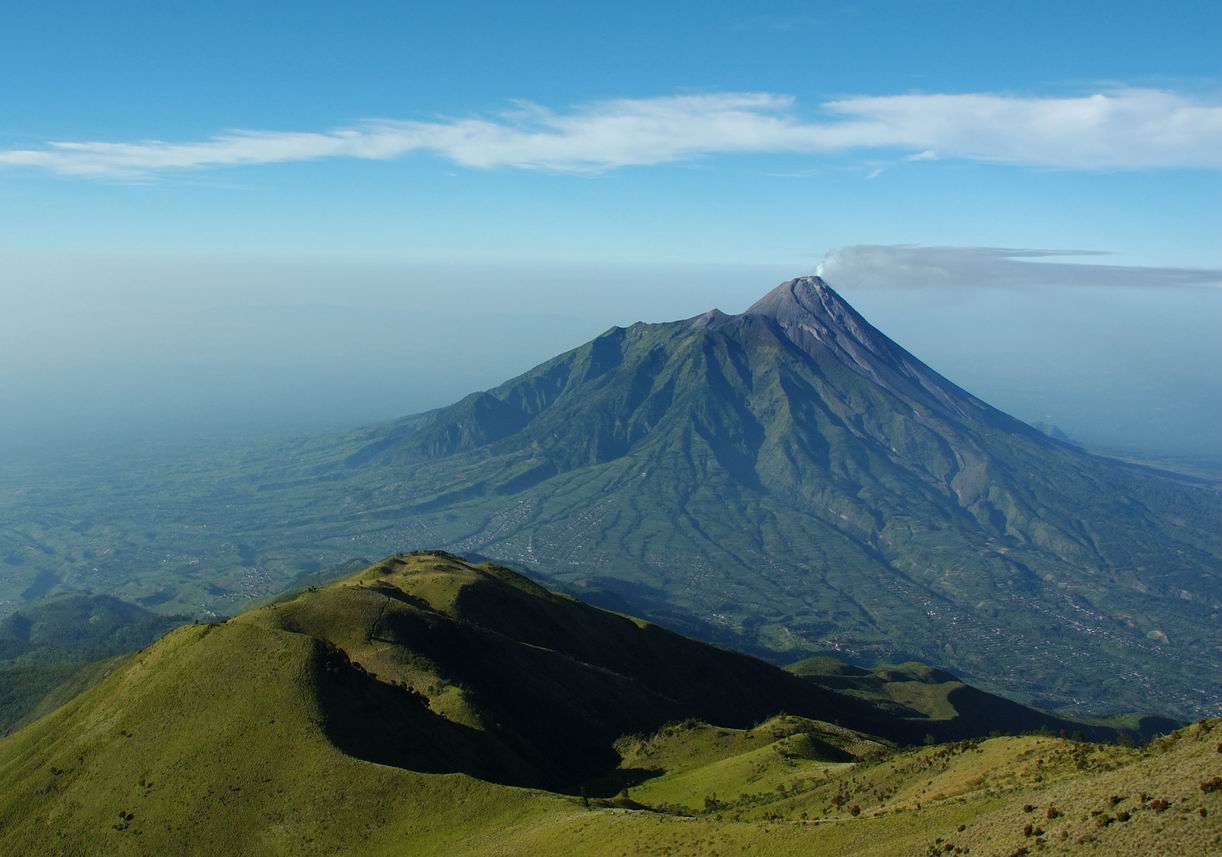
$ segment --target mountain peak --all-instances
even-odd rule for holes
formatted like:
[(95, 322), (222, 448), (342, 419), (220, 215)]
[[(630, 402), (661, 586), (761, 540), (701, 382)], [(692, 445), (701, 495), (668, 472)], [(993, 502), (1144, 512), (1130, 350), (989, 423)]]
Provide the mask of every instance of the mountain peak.
[(874, 328), (844, 299), (819, 276), (805, 276), (783, 282), (746, 310), (743, 315), (769, 319), (793, 342), (812, 356), (833, 355), (846, 364), (855, 366), (877, 381), (881, 364), (893, 369), (915, 361)]
[(819, 276), (804, 276), (783, 282), (765, 295), (747, 310), (746, 314), (770, 317), (782, 322), (789, 321), (801, 316), (814, 315), (821, 316), (842, 314), (846, 310), (856, 316), (856, 314), (842, 297), (837, 293)]
[(790, 339), (807, 349), (820, 346), (842, 353), (841, 357), (850, 357), (850, 362), (859, 363), (862, 355), (867, 352), (884, 359), (895, 359), (897, 350), (893, 343), (868, 323), (853, 307), (819, 276), (805, 276), (782, 282), (745, 311), (744, 316), (766, 317), (776, 323)]
[(850, 368), (892, 393), (947, 414), (965, 416), (969, 412), (978, 414), (987, 407), (934, 372), (875, 328), (841, 296), (818, 275), (800, 277), (781, 283), (746, 310), (742, 317), (765, 318), (795, 346), (817, 361), (835, 363)]

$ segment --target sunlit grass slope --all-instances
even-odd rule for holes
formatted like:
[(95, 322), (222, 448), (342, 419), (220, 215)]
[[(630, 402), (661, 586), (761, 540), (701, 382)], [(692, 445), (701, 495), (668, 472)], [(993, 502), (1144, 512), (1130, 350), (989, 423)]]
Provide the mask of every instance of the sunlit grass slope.
[[(845, 761), (822, 760), (794, 752), (794, 735), (820, 735), (820, 727), (788, 718), (739, 735), (698, 725), (669, 730), (651, 739), (655, 757), (663, 758), (685, 745), (754, 745), (693, 767), (682, 766), (629, 790), (630, 799), (647, 807), (692, 812), (696, 818), (721, 822), (725, 831), (715, 839), (729, 853), (756, 853), (734, 837), (745, 830), (768, 831), (769, 846), (812, 854), (955, 854), (1016, 855), (1039, 852), (1071, 854), (1222, 854), (1222, 777), (1222, 721), (1203, 721), (1139, 749), (1080, 743), (1060, 738), (1032, 736), (954, 742), (918, 749), (889, 751), (860, 746), (855, 757)], [(754, 746), (762, 730), (777, 738), (772, 743)], [(699, 848), (679, 847), (668, 853), (700, 853)]]
[[(538, 804), (564, 808), (564, 800), (499, 787), (462, 775), (429, 775), (366, 762), (344, 754), (327, 735), (326, 699), (351, 694), (363, 677), (335, 661), (333, 653), (312, 638), (238, 622), (215, 626), (187, 626), (171, 633), (94, 689), (0, 745), (0, 776), (4, 784), (0, 850), (5, 853), (124, 854), (234, 854), (367, 853), (405, 839), (426, 850), (437, 836), (449, 843), (509, 821)], [(429, 742), (419, 748), (422, 768), (448, 762), (446, 747)]]

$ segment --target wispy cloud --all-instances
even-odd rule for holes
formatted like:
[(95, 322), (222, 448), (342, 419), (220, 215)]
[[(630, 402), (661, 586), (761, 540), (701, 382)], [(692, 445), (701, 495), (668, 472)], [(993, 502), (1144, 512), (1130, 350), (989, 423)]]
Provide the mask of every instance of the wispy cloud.
[(202, 141), (54, 141), (32, 148), (0, 149), (0, 166), (38, 168), (73, 177), (145, 178), (169, 171), (342, 158), (386, 160), (424, 151), (466, 167), (592, 172), (689, 160), (720, 154), (782, 154), (815, 156), (857, 151), (885, 151), (910, 160), (961, 159), (1079, 170), (1187, 168), (1222, 169), (1222, 102), (1197, 99), (1166, 90), (1128, 89), (1071, 98), (1040, 98), (990, 94), (917, 94), (844, 98), (820, 104), (813, 118), (804, 117), (793, 97), (768, 93), (725, 93), (597, 101), (561, 113), (523, 101), (496, 115), (425, 121), (381, 119), (319, 132), (228, 131)]
[(937, 247), (902, 245), (852, 245), (828, 251), (817, 271), (832, 283), (854, 288), (1023, 288), (1055, 286), (1160, 287), (1222, 287), (1222, 269), (1112, 265), (1089, 262), (1051, 261), (1067, 257), (1101, 257), (1109, 254), (1099, 251), (1070, 249), (1062, 250), (977, 247)]

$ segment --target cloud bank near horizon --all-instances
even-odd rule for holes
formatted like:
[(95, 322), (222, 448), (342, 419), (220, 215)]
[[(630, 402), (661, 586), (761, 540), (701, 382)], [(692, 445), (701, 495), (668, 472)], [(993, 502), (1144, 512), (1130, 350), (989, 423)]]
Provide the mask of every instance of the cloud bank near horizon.
[(895, 245), (851, 245), (827, 251), (816, 271), (834, 286), (868, 289), (969, 288), (1004, 289), (1050, 287), (1179, 288), (1222, 288), (1222, 269), (1116, 265), (1088, 262), (1055, 261), (1067, 257), (1103, 257), (1111, 254), (1097, 250)]
[(36, 147), (0, 149), (0, 167), (41, 169), (64, 176), (134, 180), (176, 171), (347, 158), (384, 161), (424, 152), (471, 169), (509, 168), (580, 173), (689, 161), (708, 156), (742, 154), (823, 156), (861, 151), (894, 153), (907, 161), (962, 160), (1071, 170), (1222, 169), (1222, 103), (1158, 89), (1119, 89), (1077, 97), (1025, 97), (989, 93), (858, 96), (822, 102), (817, 120), (803, 117), (793, 96), (762, 92), (731, 92), (595, 101), (560, 112), (527, 102), (517, 102), (511, 110), (486, 116), (416, 120), (377, 119), (324, 131), (232, 130), (199, 141), (50, 141)]

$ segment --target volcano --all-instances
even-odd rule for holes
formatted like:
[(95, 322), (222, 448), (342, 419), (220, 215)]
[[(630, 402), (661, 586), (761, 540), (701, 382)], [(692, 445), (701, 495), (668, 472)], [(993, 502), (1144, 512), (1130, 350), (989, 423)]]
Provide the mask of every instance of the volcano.
[(818, 276), (784, 282), (738, 316), (714, 310), (683, 321), (618, 327), (502, 385), (438, 410), (319, 445), (309, 456), (315, 473), (347, 485), (347, 516), (362, 515), (374, 547), (436, 545), (522, 565), (601, 604), (644, 613), (695, 634), (775, 657), (831, 651), (878, 662), (907, 658), (941, 664), (1005, 692), (1061, 709), (1096, 708), (1100, 699), (1148, 704), (1153, 692), (1165, 709), (1194, 714), (1218, 704), (1222, 551), (1222, 503), (1216, 491), (1094, 455), (1048, 436), (960, 389), (878, 331)]
[(782, 283), (740, 315), (712, 310), (686, 320), (618, 327), (493, 389), (475, 393), (447, 407), (357, 431), (270, 443), (188, 468), (133, 472), (130, 485), (110, 489), (106, 506), (73, 504), (78, 493), (47, 494), (43, 516), (6, 547), (26, 563), (12, 573), (16, 588), (41, 575), (60, 591), (102, 586), (165, 611), (211, 617), (243, 606), (333, 564), (434, 547), (506, 564), (584, 600), (783, 663), (829, 654), (873, 666), (914, 660), (946, 669), (990, 690), (1070, 716), (1144, 709), (1187, 719), (1218, 712), (1222, 699), (1222, 495), (1217, 486), (1091, 454), (999, 411), (949, 381), (877, 330), (820, 277), (803, 277)]

